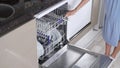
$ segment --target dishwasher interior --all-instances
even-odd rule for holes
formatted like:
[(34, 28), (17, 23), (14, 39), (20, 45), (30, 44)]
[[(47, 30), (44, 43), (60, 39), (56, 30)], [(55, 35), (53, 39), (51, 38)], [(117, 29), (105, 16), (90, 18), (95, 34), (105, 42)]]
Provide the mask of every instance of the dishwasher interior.
[(67, 9), (66, 11), (67, 7), (67, 4), (65, 4), (64, 7), (62, 7), (58, 8), (42, 17), (43, 18), (37, 19), (36, 18), (37, 26), (37, 47), (38, 53), (39, 63), (41, 64), (45, 62), (47, 60), (53, 55), (60, 49), (68, 42), (66, 38), (66, 34), (67, 22), (67, 18), (64, 17), (65, 13), (66, 15)]
[(88, 50), (73, 46), (74, 45), (68, 45), (67, 43), (69, 42), (66, 37), (67, 33), (66, 34), (67, 26), (67, 20), (69, 20), (65, 17), (64, 16), (68, 10), (67, 9), (67, 3), (65, 3), (65, 4), (49, 13), (44, 16), (40, 18), (36, 18), (37, 32), (37, 50), (38, 58), (39, 68), (107, 68), (111, 62), (112, 60), (108, 57), (103, 55), (88, 51)]

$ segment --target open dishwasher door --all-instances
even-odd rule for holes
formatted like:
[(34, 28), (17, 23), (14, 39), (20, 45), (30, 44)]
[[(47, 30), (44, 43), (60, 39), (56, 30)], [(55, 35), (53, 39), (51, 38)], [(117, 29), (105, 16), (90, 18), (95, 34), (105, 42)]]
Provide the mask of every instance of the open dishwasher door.
[(108, 67), (112, 60), (108, 57), (104, 55), (98, 54), (93, 52), (87, 51), (89, 50), (85, 50), (81, 48), (80, 48), (70, 45), (66, 45), (61, 49), (48, 60), (40, 66), (43, 68), (108, 68)]

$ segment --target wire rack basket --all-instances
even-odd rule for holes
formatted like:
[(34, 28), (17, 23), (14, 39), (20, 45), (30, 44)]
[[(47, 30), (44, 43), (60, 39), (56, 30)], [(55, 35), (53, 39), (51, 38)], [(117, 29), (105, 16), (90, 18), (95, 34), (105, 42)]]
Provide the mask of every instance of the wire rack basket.
[(48, 55), (52, 52), (53, 52), (54, 49), (58, 47), (59, 47), (59, 43), (61, 42), (63, 36), (61, 35), (65, 35), (63, 31), (61, 30), (56, 29), (61, 25), (64, 25), (66, 23), (67, 19), (67, 18), (64, 17), (64, 15), (66, 12), (66, 10), (58, 9), (57, 9), (55, 10), (52, 12), (51, 12), (48, 14), (39, 19), (36, 19), (37, 25), (37, 39), (42, 45), (44, 49), (44, 56), (43, 57), (47, 56)]
[(62, 16), (59, 16), (54, 13), (49, 13), (49, 14), (39, 19), (36, 19), (37, 25), (37, 30), (38, 32), (41, 31), (44, 33), (54, 28), (60, 27), (58, 26), (64, 24), (64, 20), (65, 22), (66, 20), (67, 19)]

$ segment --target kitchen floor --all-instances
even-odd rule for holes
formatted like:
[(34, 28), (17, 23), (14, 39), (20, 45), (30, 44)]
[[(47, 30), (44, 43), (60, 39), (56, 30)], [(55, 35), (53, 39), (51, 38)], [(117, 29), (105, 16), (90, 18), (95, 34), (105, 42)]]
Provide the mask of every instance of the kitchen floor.
[[(102, 34), (101, 29), (96, 28), (97, 25), (93, 28), (86, 34), (81, 38), (77, 38), (81, 35), (77, 35), (79, 36), (73, 39), (74, 41), (75, 42), (71, 41), (70, 44), (74, 44), (76, 46), (83, 48), (85, 48), (93, 52), (98, 52), (96, 53), (104, 54), (105, 48), (105, 44), (103, 43), (105, 43), (102, 37), (101, 32)], [(119, 66), (120, 60), (120, 53), (119, 53), (116, 58), (115, 61), (110, 64), (110, 68), (120, 68), (120, 64)], [(113, 50), (113, 49), (114, 48), (110, 49)]]

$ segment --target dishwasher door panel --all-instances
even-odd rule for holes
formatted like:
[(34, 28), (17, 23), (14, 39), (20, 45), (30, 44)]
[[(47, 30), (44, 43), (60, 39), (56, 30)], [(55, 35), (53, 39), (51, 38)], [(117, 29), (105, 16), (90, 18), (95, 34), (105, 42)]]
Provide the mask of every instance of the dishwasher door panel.
[(82, 55), (85, 53), (76, 48), (72, 47), (68, 47), (68, 50), (62, 55), (60, 55), (62, 56), (58, 58), (54, 63), (50, 65), (51, 66), (47, 68), (69, 68), (73, 66), (77, 61), (77, 60), (81, 59), (79, 58), (83, 56)]
[[(56, 61), (55, 59), (53, 63), (53, 60), (52, 63), (46, 66), (44, 65), (46, 64), (40, 65), (44, 68), (107, 68), (111, 62), (112, 60), (108, 57), (107, 56), (92, 52), (91, 52), (87, 50), (85, 50), (81, 48), (76, 47), (72, 45), (66, 45), (60, 50), (59, 51), (60, 54), (63, 50), (65, 52), (60, 55), (58, 56), (60, 57), (55, 56), (57, 57)], [(53, 59), (56, 57), (52, 57), (49, 59)]]

